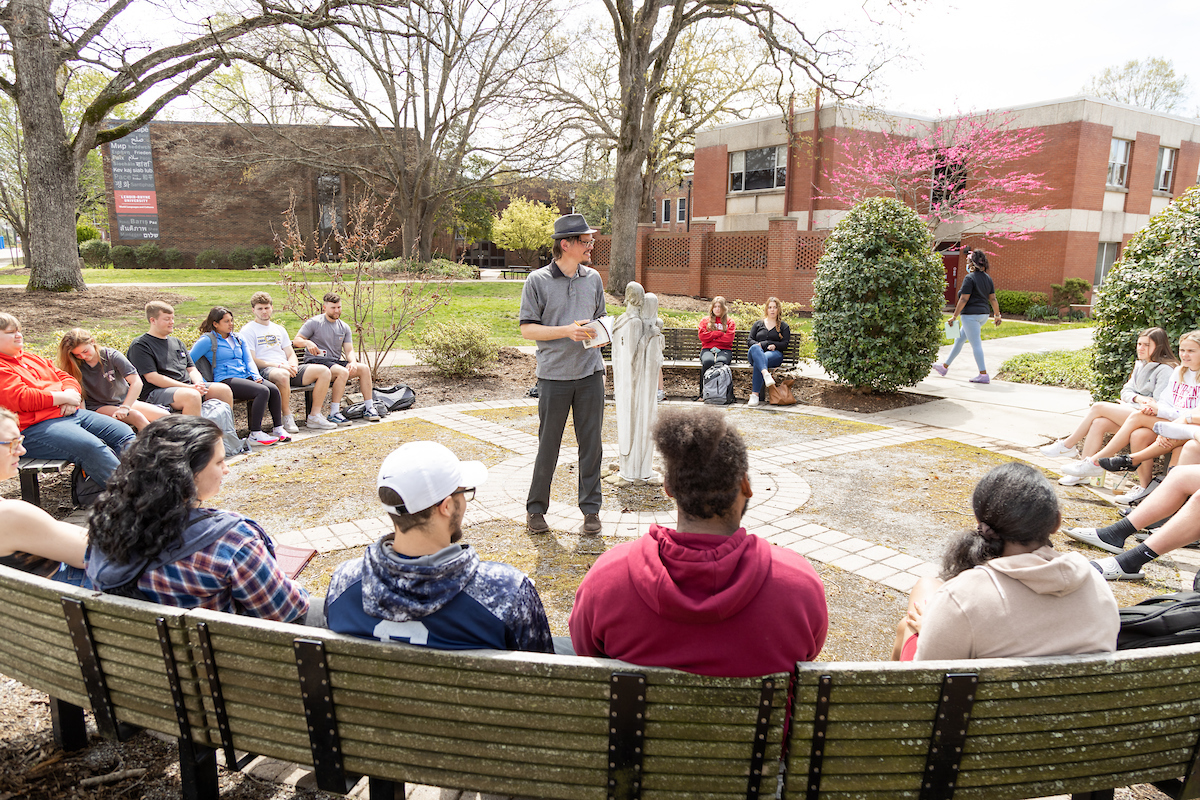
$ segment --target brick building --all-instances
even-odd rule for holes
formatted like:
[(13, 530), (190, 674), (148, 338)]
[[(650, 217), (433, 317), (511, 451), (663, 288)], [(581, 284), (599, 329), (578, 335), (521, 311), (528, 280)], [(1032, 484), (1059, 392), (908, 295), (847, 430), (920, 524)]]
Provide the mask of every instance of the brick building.
[[(137, 247), (150, 241), (182, 252), (185, 266), (193, 266), (197, 252), (216, 249), (226, 254), (233, 249), (272, 245), (283, 233), (284, 216), (291, 205), (302, 233), (309, 236), (318, 231), (324, 239), (346, 220), (346, 205), (363, 186), (346, 172), (321, 163), (377, 165), (384, 156), (372, 135), (353, 126), (273, 126), (188, 122), (152, 122), (132, 135), (101, 147), (108, 199), (111, 244)], [(454, 243), (449, 235), (435, 238), (434, 252), (453, 253)]]
[[(1031, 223), (1037, 230), (1028, 241), (995, 243), (982, 236), (943, 238), (937, 248), (954, 255), (962, 244), (978, 246), (995, 255), (993, 271), (1000, 288), (1049, 292), (1051, 283), (1078, 276), (1098, 286), (1130, 237), (1176, 196), (1200, 181), (1200, 122), (1086, 97), (1077, 97), (1009, 108), (1015, 126), (1039, 129), (1045, 137), (1042, 149), (1017, 167), (1041, 175), (1051, 189), (1034, 204), (1050, 206), (1050, 214)], [(697, 134), (691, 199), (691, 230), (703, 221), (717, 234), (766, 235), (769, 229), (797, 227), (800, 238), (831, 229), (846, 210), (824, 196), (830, 194), (829, 176), (842, 149), (831, 145), (850, 136), (880, 136), (906, 130), (925, 131), (938, 122), (932, 118), (877, 113), (838, 105), (796, 112), (793, 123), (797, 145), (789, 149), (786, 120), (779, 117), (727, 124)], [(958, 283), (957, 256), (946, 260), (949, 282)], [(669, 197), (678, 203), (677, 191)]]

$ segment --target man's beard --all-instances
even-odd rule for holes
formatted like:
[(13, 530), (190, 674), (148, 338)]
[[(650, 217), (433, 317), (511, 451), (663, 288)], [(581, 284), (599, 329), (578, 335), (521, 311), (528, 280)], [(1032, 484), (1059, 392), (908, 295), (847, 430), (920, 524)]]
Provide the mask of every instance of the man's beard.
[(592, 261), (590, 257), (587, 257), (579, 262), (580, 265), (585, 266), (592, 266)]

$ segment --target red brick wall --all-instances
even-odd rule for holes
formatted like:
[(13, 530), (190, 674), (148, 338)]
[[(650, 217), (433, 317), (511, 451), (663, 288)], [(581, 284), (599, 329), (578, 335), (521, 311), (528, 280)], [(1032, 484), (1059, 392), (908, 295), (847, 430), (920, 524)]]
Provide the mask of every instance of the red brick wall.
[(1173, 193), (1177, 195), (1181, 194), (1196, 184), (1197, 174), (1200, 169), (1200, 142), (1183, 142), (1180, 147), (1176, 165), (1176, 174), (1174, 180)]
[(1028, 157), (1012, 161), (1004, 166), (1004, 172), (1015, 171), (1041, 174), (1041, 180), (1051, 188), (1043, 195), (1030, 201), (1035, 205), (1047, 205), (1053, 208), (1072, 208), (1098, 211), (1102, 209), (1112, 128), (1078, 121), (1042, 127), (1043, 143), (1040, 151)]
[(1160, 137), (1150, 134), (1139, 132), (1134, 142), (1130, 162), (1130, 171), (1128, 185), (1129, 192), (1126, 196), (1124, 209), (1125, 213), (1149, 214), (1153, 185), (1156, 178), (1155, 171), (1157, 162)]
[(720, 216), (725, 215), (728, 165), (728, 149), (726, 145), (718, 145), (713, 147), (699, 148), (694, 153), (693, 217)]

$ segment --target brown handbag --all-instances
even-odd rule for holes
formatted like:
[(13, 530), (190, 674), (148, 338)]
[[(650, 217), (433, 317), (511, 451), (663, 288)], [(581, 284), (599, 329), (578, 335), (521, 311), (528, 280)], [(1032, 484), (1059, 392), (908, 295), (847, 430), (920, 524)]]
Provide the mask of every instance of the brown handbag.
[(792, 385), (795, 379), (786, 379), (777, 382), (772, 386), (767, 386), (767, 397), (770, 405), (789, 405), (796, 404), (797, 401), (792, 391)]

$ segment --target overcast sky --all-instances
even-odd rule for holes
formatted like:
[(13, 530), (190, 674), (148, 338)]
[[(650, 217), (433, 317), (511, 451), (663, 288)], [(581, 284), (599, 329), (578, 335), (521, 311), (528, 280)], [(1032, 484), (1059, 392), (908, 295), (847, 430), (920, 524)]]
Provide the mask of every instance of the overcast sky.
[(1200, 3), (1195, 0), (1146, 0), (1132, 3), (1113, 0), (931, 0), (906, 3), (906, 13), (898, 14), (877, 0), (780, 0), (806, 27), (816, 20), (814, 13), (830, 14), (834, 24), (846, 24), (906, 51), (906, 58), (886, 68), (881, 76), (882, 90), (874, 104), (887, 109), (933, 115), (955, 111), (1012, 106), (1076, 95), (1102, 68), (1152, 56), (1171, 58), (1177, 73), (1189, 75), (1190, 97), (1182, 115), (1200, 116)]

